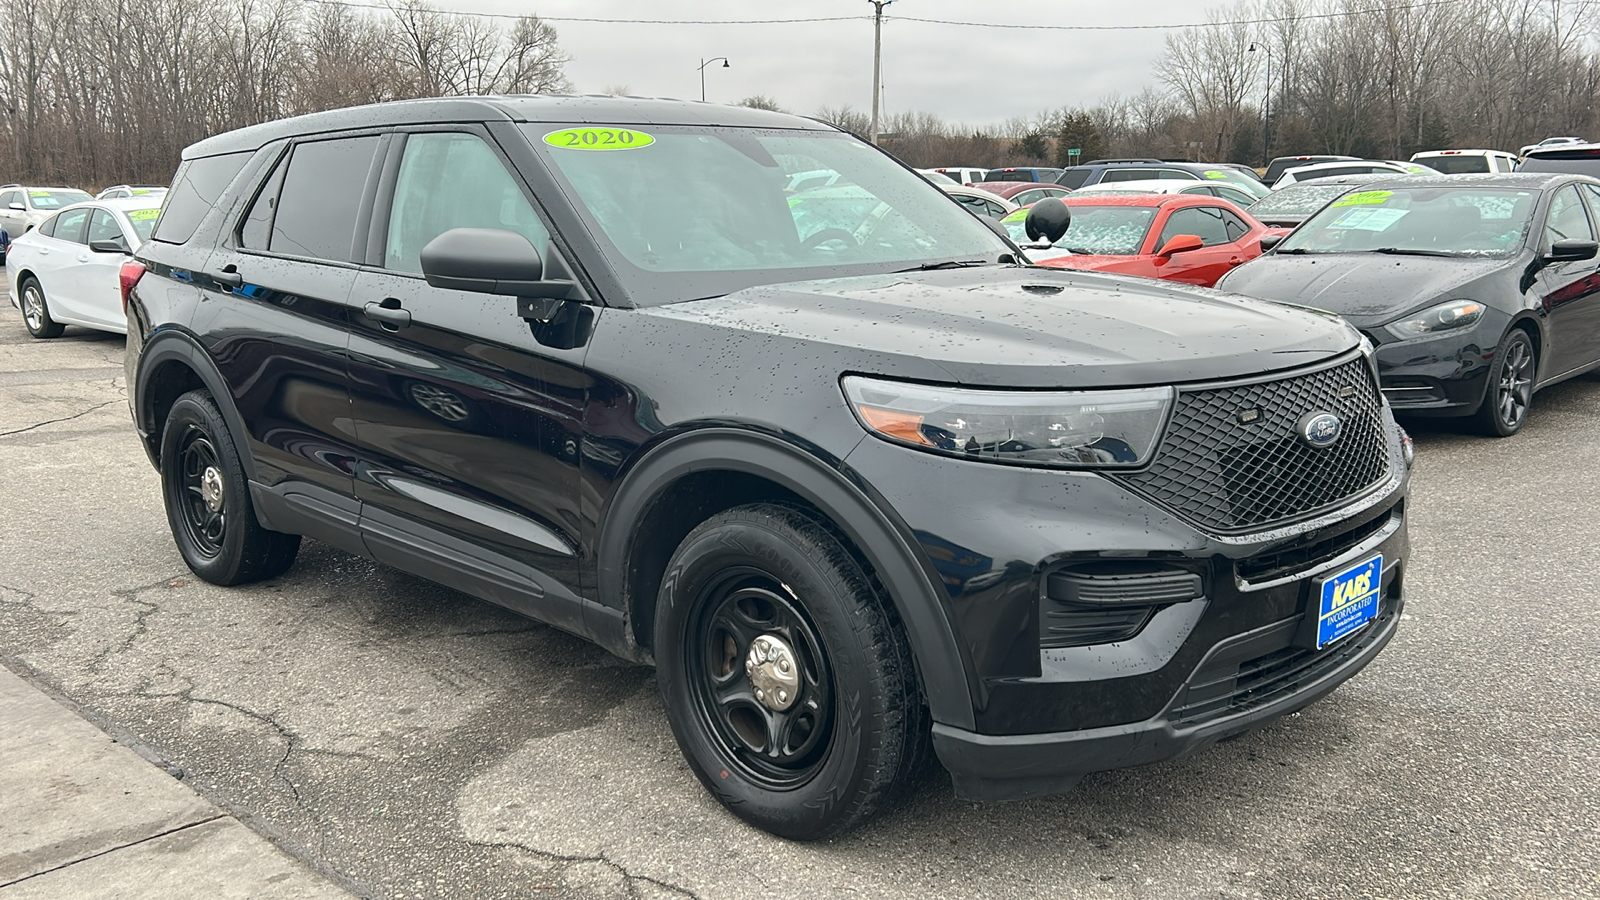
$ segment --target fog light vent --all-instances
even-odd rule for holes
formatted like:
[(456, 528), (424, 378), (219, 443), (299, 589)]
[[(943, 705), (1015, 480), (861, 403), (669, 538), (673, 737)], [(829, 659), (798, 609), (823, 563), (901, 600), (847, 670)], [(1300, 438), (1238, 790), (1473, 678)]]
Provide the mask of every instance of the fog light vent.
[(1162, 563), (1132, 561), (1084, 563), (1048, 574), (1040, 612), (1040, 647), (1053, 648), (1091, 645), (1126, 640), (1139, 632), (1159, 607), (1204, 597), (1201, 575)]

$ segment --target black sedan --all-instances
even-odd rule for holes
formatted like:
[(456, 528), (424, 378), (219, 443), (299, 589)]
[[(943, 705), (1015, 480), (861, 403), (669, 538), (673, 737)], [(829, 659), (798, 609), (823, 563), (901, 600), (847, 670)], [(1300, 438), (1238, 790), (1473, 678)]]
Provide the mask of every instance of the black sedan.
[(1520, 173), (1384, 179), (1371, 182), (1329, 204), (1270, 252), (1228, 274), (1217, 287), (1246, 295), (1324, 309), (1342, 315), (1376, 343), (1382, 390), (1397, 414), (1474, 417), (1484, 433), (1508, 437), (1523, 426), (1534, 391), (1600, 366), (1600, 265), (1597, 261), (1596, 223), (1600, 223), (1600, 181), (1580, 175)]
[(1246, 207), (1247, 211), (1260, 222), (1271, 227), (1293, 228), (1319, 211), (1331, 201), (1356, 189), (1360, 185), (1386, 176), (1360, 174), (1318, 179), (1296, 183), (1277, 190)]

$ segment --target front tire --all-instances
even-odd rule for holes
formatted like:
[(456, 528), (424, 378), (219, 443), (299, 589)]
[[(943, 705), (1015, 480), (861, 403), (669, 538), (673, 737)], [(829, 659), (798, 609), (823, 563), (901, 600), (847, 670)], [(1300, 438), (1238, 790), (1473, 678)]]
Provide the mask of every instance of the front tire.
[(1519, 328), (1514, 328), (1505, 335), (1496, 351), (1496, 358), (1491, 366), (1485, 396), (1475, 416), (1477, 428), (1487, 436), (1508, 437), (1520, 431), (1526, 421), (1532, 398), (1537, 359), (1533, 344), (1527, 333)]
[(826, 527), (796, 508), (774, 504), (755, 504), (724, 511), (701, 524), (684, 539), (667, 565), (656, 608), (654, 643), (658, 680), (677, 742), (697, 777), (734, 815), (786, 839), (812, 840), (840, 833), (868, 818), (912, 776), (925, 759), (929, 728), (908, 649), (891, 607), (846, 548)]
[(51, 318), (43, 291), (37, 279), (29, 277), (21, 284), (22, 298), (22, 310), (25, 325), (31, 336), (37, 339), (52, 339), (60, 336), (64, 331), (64, 326)]
[(286, 571), (295, 560), (301, 537), (264, 529), (256, 520), (242, 463), (227, 425), (209, 392), (197, 389), (180, 396), (169, 412), (162, 434), (160, 464), (164, 500), (171, 530), (184, 561), (195, 574), (211, 583), (228, 586), (271, 578)]

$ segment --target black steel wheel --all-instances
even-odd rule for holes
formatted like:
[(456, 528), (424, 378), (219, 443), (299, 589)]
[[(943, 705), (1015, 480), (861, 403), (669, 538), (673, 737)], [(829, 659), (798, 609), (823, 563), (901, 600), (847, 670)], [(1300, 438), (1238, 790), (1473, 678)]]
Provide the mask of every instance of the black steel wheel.
[(271, 578), (288, 569), (297, 553), (301, 537), (267, 530), (256, 520), (243, 467), (225, 421), (211, 396), (201, 389), (184, 394), (172, 406), (164, 426), (159, 460), (166, 509), (173, 536), (186, 564), (200, 577), (215, 584), (231, 585)]
[(1517, 433), (1524, 425), (1532, 402), (1537, 366), (1536, 353), (1527, 332), (1515, 327), (1506, 334), (1496, 351), (1496, 357), (1490, 369), (1488, 384), (1484, 399), (1477, 413), (1477, 423), (1481, 431), (1491, 436), (1506, 437)]
[(61, 336), (65, 327), (51, 318), (43, 290), (36, 278), (28, 277), (21, 284), (21, 303), (24, 323), (31, 336), (40, 339), (50, 339)]
[(677, 742), (697, 777), (730, 811), (754, 825), (784, 837), (808, 841), (842, 832), (872, 815), (922, 768), (928, 758), (929, 724), (903, 634), (892, 607), (841, 541), (809, 512), (778, 504), (753, 504), (717, 513), (684, 538), (669, 562), (658, 596), (653, 644), (660, 686)]

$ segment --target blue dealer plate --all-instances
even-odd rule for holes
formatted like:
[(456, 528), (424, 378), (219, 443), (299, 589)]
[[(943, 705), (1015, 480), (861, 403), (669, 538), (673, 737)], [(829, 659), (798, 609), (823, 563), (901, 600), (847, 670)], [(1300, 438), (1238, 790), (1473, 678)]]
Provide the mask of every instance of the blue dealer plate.
[(1383, 561), (1381, 554), (1321, 581), (1315, 647), (1319, 650), (1359, 629), (1374, 619), (1378, 612)]

